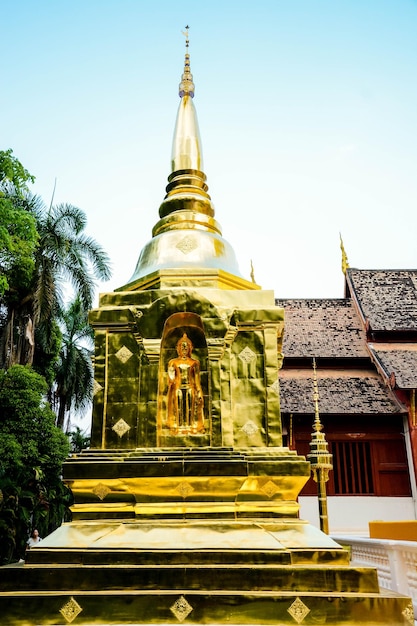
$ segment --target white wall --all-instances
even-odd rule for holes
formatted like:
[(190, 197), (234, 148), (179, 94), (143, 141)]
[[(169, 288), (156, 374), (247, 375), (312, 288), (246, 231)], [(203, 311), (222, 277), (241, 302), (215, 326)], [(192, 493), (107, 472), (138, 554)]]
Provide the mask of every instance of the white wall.
[[(328, 497), (329, 534), (351, 534), (369, 537), (369, 521), (382, 520), (386, 521), (409, 520), (417, 519), (414, 500), (410, 497), (382, 497), (362, 496)], [(318, 499), (313, 496), (304, 496), (299, 498), (300, 508), (300, 518), (308, 521), (313, 525), (319, 528), (319, 522)]]

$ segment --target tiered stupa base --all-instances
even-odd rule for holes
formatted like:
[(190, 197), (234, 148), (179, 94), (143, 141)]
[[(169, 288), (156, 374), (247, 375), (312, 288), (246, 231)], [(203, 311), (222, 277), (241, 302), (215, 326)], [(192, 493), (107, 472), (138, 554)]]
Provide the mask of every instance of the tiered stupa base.
[[(65, 524), (29, 553), (24, 568), (1, 568), (0, 612), (3, 624), (10, 626), (153, 624), (180, 624), (375, 625), (405, 626), (413, 623), (411, 599), (379, 590), (375, 569), (351, 567), (349, 554), (329, 537), (297, 517), (297, 504), (291, 500), (291, 491), (304, 473), (305, 460), (283, 447), (272, 455), (262, 451), (196, 450), (113, 452), (96, 451), (83, 454), (66, 465), (65, 475), (73, 487), (76, 498), (75, 521)], [(88, 480), (81, 477), (88, 468)]]

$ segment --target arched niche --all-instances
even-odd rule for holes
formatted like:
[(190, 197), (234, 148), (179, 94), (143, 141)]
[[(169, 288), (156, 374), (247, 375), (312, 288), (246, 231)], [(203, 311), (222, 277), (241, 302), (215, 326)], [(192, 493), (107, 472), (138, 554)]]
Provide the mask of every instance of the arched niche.
[[(182, 312), (173, 314), (166, 319), (161, 340), (158, 381), (158, 402), (157, 423), (158, 445), (178, 447), (187, 446), (203, 446), (210, 445), (210, 404), (209, 381), (209, 365), (207, 345), (203, 322), (200, 316), (191, 312)], [(177, 345), (184, 333), (192, 343), (192, 358), (199, 362), (199, 373), (203, 399), (204, 431), (194, 432), (185, 432), (179, 428), (177, 433), (168, 420), (168, 366), (171, 360), (177, 357)]]

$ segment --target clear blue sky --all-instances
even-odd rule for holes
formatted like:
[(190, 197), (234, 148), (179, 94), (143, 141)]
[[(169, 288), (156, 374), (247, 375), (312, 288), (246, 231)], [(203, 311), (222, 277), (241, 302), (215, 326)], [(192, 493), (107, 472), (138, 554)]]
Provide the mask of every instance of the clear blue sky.
[(189, 23), (191, 62), (208, 185), (225, 238), (234, 246), (243, 274), (248, 277), (252, 258), (257, 282), (280, 297), (342, 297), (339, 238), (341, 230), (351, 266), (362, 268), (417, 268), (417, 0), (212, 0), (208, 2), (150, 0), (23, 0), (1, 3), (1, 40), (0, 149), (10, 149), (37, 178), (34, 188), (48, 203), (57, 178), (56, 202), (69, 202), (82, 208), (88, 216), (88, 231), (106, 248), (112, 260), (114, 277), (99, 289), (106, 292), (129, 281), (141, 249), (151, 235), (170, 170), (170, 154), (184, 54), (183, 27)]

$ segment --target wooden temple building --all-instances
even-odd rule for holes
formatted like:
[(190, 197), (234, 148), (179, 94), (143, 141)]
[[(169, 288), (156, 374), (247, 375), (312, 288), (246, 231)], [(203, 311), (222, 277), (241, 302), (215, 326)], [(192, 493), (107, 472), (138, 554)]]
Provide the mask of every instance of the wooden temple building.
[[(345, 274), (345, 297), (341, 299), (277, 299), (276, 303), (285, 310), (285, 331), (283, 345), (284, 361), (280, 376), (281, 411), (287, 444), (302, 454), (308, 454), (314, 410), (312, 399), (312, 359), (316, 358), (320, 403), (320, 414), (334, 465), (328, 484), (330, 532), (367, 533), (369, 521), (415, 519), (415, 474), (417, 454), (415, 394), (417, 386), (417, 270), (360, 270), (347, 267)], [(317, 485), (310, 479), (300, 494), (303, 516), (313, 520), (317, 514)]]

